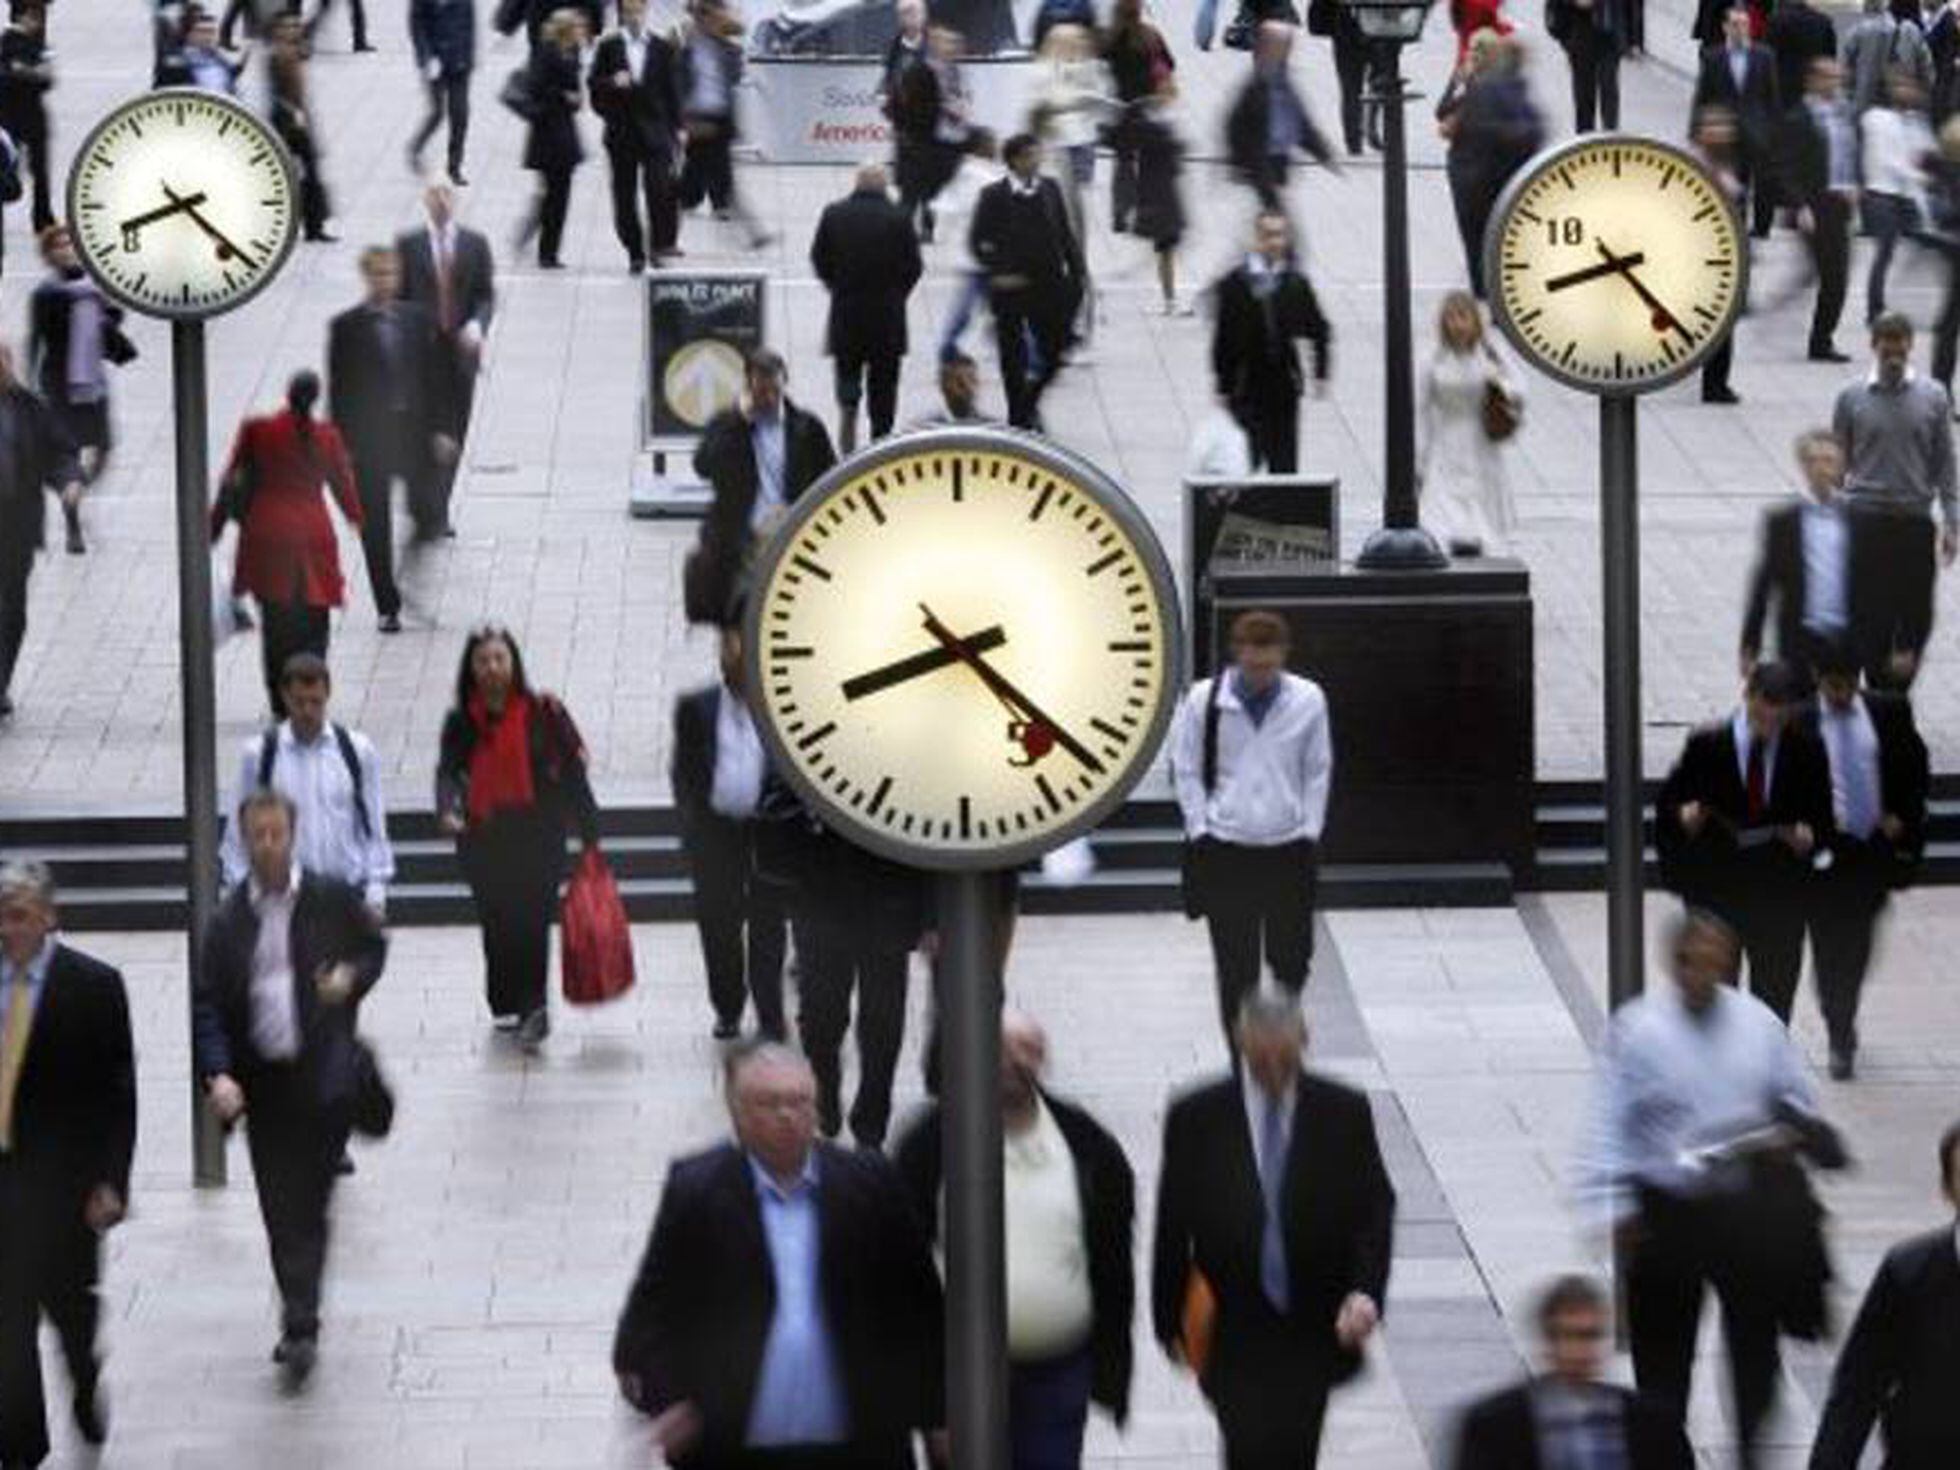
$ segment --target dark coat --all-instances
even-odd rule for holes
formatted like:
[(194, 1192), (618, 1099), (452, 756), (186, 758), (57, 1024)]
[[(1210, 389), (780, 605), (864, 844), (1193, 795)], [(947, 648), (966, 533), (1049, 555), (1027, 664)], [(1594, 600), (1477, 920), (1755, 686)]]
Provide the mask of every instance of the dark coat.
[[(1092, 1364), (1091, 1399), (1107, 1410), (1120, 1428), (1127, 1420), (1133, 1364), (1132, 1334), (1135, 1303), (1133, 1236), (1135, 1206), (1134, 1175), (1117, 1141), (1084, 1110), (1043, 1092), (1043, 1100), (1068, 1147), (1074, 1166), (1085, 1236), (1092, 1310), (1090, 1349)], [(943, 1174), (942, 1110), (936, 1102), (918, 1114), (897, 1144), (893, 1156), (929, 1238), (936, 1241)]]
[[(1246, 81), (1228, 113), (1225, 131), (1227, 161), (1243, 176), (1258, 177), (1268, 166), (1270, 94), (1266, 80), (1255, 71)], [(1324, 165), (1333, 162), (1333, 152), (1289, 76), (1281, 78), (1281, 85), (1294, 96), (1302, 121), (1301, 150)]]
[(1287, 268), (1269, 304), (1262, 306), (1243, 263), (1220, 280), (1215, 289), (1217, 310), (1212, 346), (1212, 362), (1217, 394), (1236, 406), (1259, 404), (1281, 399), (1298, 400), (1305, 384), (1295, 341), (1304, 338), (1312, 344), (1315, 379), (1325, 381), (1330, 371), (1331, 328), (1305, 275)]
[[(1909, 698), (1889, 691), (1865, 690), (1859, 691), (1878, 740), (1881, 812), (1897, 817), (1905, 830), (1896, 845), (1876, 831), (1870, 840), (1888, 860), (1883, 867), (1893, 888), (1908, 884), (1923, 855), (1930, 783), (1928, 750), (1917, 728)], [(1820, 728), (1820, 712), (1814, 703), (1805, 713), (1806, 727), (1814, 733)], [(1846, 835), (1834, 831), (1830, 840), (1834, 848), (1851, 845)]]
[(1802, 96), (1804, 80), (1810, 61), (1836, 57), (1838, 48), (1836, 31), (1831, 18), (1806, 0), (1777, 0), (1764, 37), (1776, 59), (1778, 94), (1785, 108), (1795, 106)]
[[(337, 426), (355, 463), (406, 469), (403, 458), (418, 464), (433, 431), (432, 406), (437, 394), (434, 323), (430, 313), (414, 302), (396, 301), (388, 308), (394, 320), (394, 356), (384, 353), (376, 309), (364, 303), (334, 316), (329, 326), (327, 390), (328, 414)], [(417, 443), (400, 445), (397, 402)]]
[(80, 478), (73, 442), (43, 399), (18, 383), (0, 392), (0, 401), (12, 411), (20, 434), (17, 475), (0, 478), (0, 553), (22, 555), (42, 546), (45, 515), (45, 491), (57, 491)]
[(1736, 115), (1743, 147), (1753, 153), (1770, 147), (1783, 110), (1775, 54), (1766, 44), (1752, 44), (1747, 47), (1743, 86), (1738, 90), (1727, 46), (1718, 42), (1704, 49), (1691, 102), (1691, 114), (1707, 106), (1721, 106)]
[(410, 0), (408, 15), (411, 42), (418, 71), (425, 71), (431, 61), (439, 62), (444, 77), (466, 73), (474, 69), (476, 46), (476, 19), (472, 0)]
[[(774, 1307), (773, 1272), (749, 1159), (734, 1144), (726, 1144), (676, 1162), (669, 1171), (649, 1241), (615, 1333), (613, 1367), (642, 1381), (640, 1408), (651, 1414), (691, 1401), (704, 1420), (701, 1442), (678, 1463), (695, 1468), (728, 1465), (743, 1445)], [(910, 1465), (909, 1433), (943, 1424), (943, 1302), (937, 1274), (905, 1193), (890, 1165), (876, 1152), (852, 1152), (819, 1141), (816, 1148), (822, 1302), (846, 1396), (857, 1464), (869, 1467)]]
[[(1542, 1463), (1537, 1424), (1529, 1385), (1518, 1385), (1476, 1401), (1465, 1412), (1458, 1439), (1453, 1470), (1538, 1470)], [(1601, 1384), (1600, 1391), (1619, 1398), (1626, 1470), (1693, 1470), (1696, 1461), (1681, 1425), (1631, 1390), (1615, 1385)]]
[[(1777, 657), (1787, 661), (1807, 661), (1811, 640), (1803, 625), (1806, 590), (1806, 569), (1802, 543), (1803, 502), (1781, 505), (1765, 512), (1761, 519), (1760, 549), (1747, 594), (1740, 647), (1758, 655), (1764, 649), (1763, 632), (1774, 602)], [(1856, 618), (1863, 602), (1855, 576), (1864, 566), (1855, 549), (1859, 531), (1858, 516), (1845, 514), (1847, 564), (1844, 573), (1850, 623), (1845, 633), (1853, 644), (1862, 642)]]
[(45, 36), (34, 36), (16, 26), (8, 26), (0, 35), (0, 124), (22, 144), (47, 132), (46, 96), (54, 83), (42, 72), (48, 61)]
[(1454, 113), (1455, 127), (1448, 147), (1447, 170), (1454, 191), (1478, 214), (1487, 216), (1507, 182), (1543, 146), (1545, 123), (1522, 77), (1508, 73), (1473, 77), (1464, 85)]
[[(567, 830), (576, 830), (587, 846), (597, 841), (599, 832), (598, 807), (590, 786), (585, 746), (567, 710), (555, 696), (533, 689), (534, 713), (527, 730), (536, 803), (555, 812)], [(479, 733), (466, 711), (452, 707), (445, 719), (441, 734), (436, 780), (435, 811), (466, 816), (470, 762)]]
[[(66, 369), (76, 297), (61, 282), (49, 276), (36, 284), (28, 303), (27, 367), (42, 397), (59, 412), (69, 407)], [(100, 317), (99, 334), (103, 348), (118, 338), (126, 349), (131, 347), (121, 330), (125, 310), (97, 290), (96, 299)], [(113, 366), (105, 352), (102, 363), (105, 373)]]
[(1545, 11), (1545, 30), (1568, 49), (1574, 44), (1574, 38), (1583, 21), (1591, 26), (1594, 44), (1601, 55), (1615, 57), (1624, 53), (1630, 40), (1626, 0), (1598, 0), (1589, 8), (1583, 8), (1570, 0), (1547, 0)]
[[(1725, 720), (1693, 731), (1655, 801), (1655, 837), (1663, 884), (1689, 901), (1729, 913), (1739, 899), (1759, 897), (1768, 885), (1803, 881), (1810, 866), (1779, 839), (1746, 849), (1738, 846), (1736, 832), (1748, 826), (1746, 785), (1731, 722)], [(1809, 824), (1820, 846), (1833, 836), (1832, 802), (1827, 757), (1818, 737), (1794, 721), (1780, 736), (1760, 825)], [(1697, 836), (1690, 838), (1680, 823), (1679, 808), (1693, 800), (1713, 812)]]
[(820, 217), (810, 252), (811, 265), (831, 295), (825, 349), (838, 359), (863, 360), (901, 357), (907, 350), (906, 303), (923, 270), (918, 241), (908, 214), (881, 189), (859, 190), (827, 206)]
[(675, 153), (681, 120), (677, 57), (671, 42), (650, 30), (645, 32), (644, 66), (624, 92), (613, 84), (617, 73), (628, 69), (629, 54), (625, 35), (617, 30), (603, 37), (597, 46), (586, 78), (591, 107), (603, 122), (603, 144), (609, 152), (642, 159), (670, 160)]
[(788, 888), (791, 911), (796, 923), (836, 930), (840, 941), (865, 949), (906, 952), (916, 947), (927, 926), (932, 891), (921, 871), (890, 861), (853, 844), (815, 819), (787, 784), (772, 772), (766, 776), (755, 825), (756, 867), (762, 878)]
[[(389, 946), (357, 889), (337, 879), (303, 871), (292, 913), (289, 945), (301, 1046), (297, 1063), (317, 1105), (330, 1109), (352, 1106), (357, 1076), (354, 1020), (360, 1002), (380, 979)], [(238, 884), (220, 905), (203, 936), (193, 990), (193, 1042), (197, 1075), (203, 1080), (229, 1073), (250, 1092), (253, 1077), (265, 1064), (255, 1051), (251, 1033), (251, 970), (260, 921), (252, 905), (249, 881)], [(317, 997), (315, 977), (322, 968), (343, 962), (353, 965), (354, 995), (344, 1004), (326, 1007)]]
[[(487, 332), (495, 310), (494, 264), (488, 241), (479, 231), (456, 225), (451, 272), (455, 326), (474, 320), (481, 331)], [(422, 306), (435, 319), (438, 309), (438, 284), (430, 230), (425, 226), (399, 235), (394, 245), (401, 270), (400, 298)]]
[(711, 803), (714, 772), (718, 756), (717, 723), (724, 687), (718, 683), (686, 692), (676, 700), (674, 708), (674, 733), (670, 765), (670, 783), (684, 844), (688, 842), (691, 834), (712, 823), (727, 823), (728, 819), (714, 812)]
[(1038, 211), (1017, 210), (1011, 175), (989, 183), (979, 193), (969, 231), (969, 249), (990, 281), (1006, 274), (1022, 277), (1027, 284), (1020, 290), (1059, 301), (1073, 301), (1080, 294), (1087, 274), (1082, 250), (1068, 222), (1066, 206), (1058, 184), (1044, 175), (1037, 178)]
[(1880, 1265), (1839, 1356), (1810, 1460), (1810, 1470), (1855, 1470), (1875, 1419), (1883, 1424), (1886, 1470), (1949, 1470), (1960, 1459), (1960, 1291), (1960, 1265), (1952, 1221), (1895, 1246)]
[[(714, 496), (702, 528), (702, 543), (739, 559), (749, 542), (749, 523), (759, 488), (749, 420), (734, 407), (715, 416), (704, 430), (693, 459), (693, 469), (713, 488)], [(790, 505), (837, 462), (828, 432), (820, 420), (786, 400), (783, 405), (785, 448), (784, 495)]]
[[(1240, 1080), (1232, 1075), (1189, 1092), (1173, 1101), (1166, 1120), (1153, 1254), (1152, 1305), (1155, 1335), (1168, 1350), (1179, 1343), (1188, 1274), (1194, 1267), (1206, 1277), (1217, 1301), (1216, 1336), (1204, 1388), (1216, 1400), (1224, 1377), (1241, 1371), (1271, 1379), (1271, 1367), (1234, 1361), (1242, 1323), (1272, 1315), (1260, 1283), (1260, 1250), (1265, 1208)], [(1358, 1373), (1362, 1357), (1341, 1347), (1333, 1329), (1341, 1304), (1351, 1292), (1363, 1292), (1385, 1311), (1395, 1199), (1378, 1147), (1370, 1104), (1364, 1094), (1306, 1073), (1300, 1077), (1283, 1191), (1290, 1304), (1287, 1321), (1312, 1354), (1304, 1369), (1336, 1384)]]
[(136, 1085), (127, 994), (120, 972), (59, 942), (53, 950), (15, 1091), (13, 1166), (28, 1192), (57, 1217), (77, 1222), (88, 1195), (97, 1185), (108, 1184), (127, 1201), (137, 1124)]
[(529, 64), (529, 91), (533, 106), (522, 163), (524, 168), (549, 173), (574, 169), (584, 156), (575, 119), (581, 105), (581, 85), (576, 54), (567, 54), (554, 45), (544, 43), (533, 50)]

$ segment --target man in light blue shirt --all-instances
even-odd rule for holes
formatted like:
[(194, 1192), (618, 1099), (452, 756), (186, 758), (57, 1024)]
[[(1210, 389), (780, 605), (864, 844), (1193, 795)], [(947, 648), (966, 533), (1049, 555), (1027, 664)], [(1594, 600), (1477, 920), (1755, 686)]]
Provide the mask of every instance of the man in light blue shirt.
[(820, 1278), (819, 1161), (814, 1151), (806, 1154), (801, 1170), (787, 1180), (780, 1179), (751, 1152), (747, 1159), (758, 1199), (775, 1286), (775, 1305), (749, 1420), (747, 1443), (751, 1448), (841, 1444), (849, 1436), (849, 1418), (840, 1378), (836, 1351), (825, 1317)]

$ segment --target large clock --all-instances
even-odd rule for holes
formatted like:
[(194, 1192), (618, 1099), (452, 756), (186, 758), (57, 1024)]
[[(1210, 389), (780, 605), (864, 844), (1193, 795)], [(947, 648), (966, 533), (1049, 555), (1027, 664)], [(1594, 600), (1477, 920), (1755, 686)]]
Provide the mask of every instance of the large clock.
[(292, 248), (296, 231), (294, 169), (288, 152), (266, 123), (229, 97), (198, 89), (170, 88), (143, 94), (117, 107), (90, 132), (70, 168), (67, 207), (79, 255), (104, 292), (140, 313), (173, 318), (202, 318), (229, 310), (253, 296), (272, 279)]
[(1556, 379), (1597, 394), (1626, 395), (1651, 391), (1693, 371), (1731, 330), (1746, 298), (1747, 242), (1739, 213), (1703, 163), (1671, 143), (1627, 135), (1593, 133), (1540, 154), (1505, 188), (1484, 237), (1485, 278), (1496, 321), (1522, 356)]
[(892, 439), (841, 464), (797, 501), (754, 564), (745, 625), (751, 703), (775, 767), (822, 819), (858, 844), (912, 865), (945, 869), (1012, 867), (1091, 827), (1121, 801), (1152, 761), (1180, 687), (1178, 610), (1171, 570), (1151, 530), (1120, 488), (1080, 457), (1013, 430), (943, 429)]

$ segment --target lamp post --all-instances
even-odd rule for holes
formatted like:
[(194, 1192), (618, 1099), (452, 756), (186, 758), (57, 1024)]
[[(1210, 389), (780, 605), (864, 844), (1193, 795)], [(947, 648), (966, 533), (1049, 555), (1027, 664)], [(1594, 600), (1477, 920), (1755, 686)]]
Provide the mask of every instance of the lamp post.
[(1380, 63), (1375, 69), (1376, 99), (1383, 105), (1383, 203), (1386, 385), (1385, 390), (1385, 472), (1383, 524), (1367, 541), (1358, 560), (1363, 568), (1400, 570), (1440, 568), (1449, 564), (1447, 555), (1420, 525), (1415, 472), (1414, 412), (1406, 134), (1400, 56), (1403, 47), (1419, 38), (1434, 0), (1342, 0)]

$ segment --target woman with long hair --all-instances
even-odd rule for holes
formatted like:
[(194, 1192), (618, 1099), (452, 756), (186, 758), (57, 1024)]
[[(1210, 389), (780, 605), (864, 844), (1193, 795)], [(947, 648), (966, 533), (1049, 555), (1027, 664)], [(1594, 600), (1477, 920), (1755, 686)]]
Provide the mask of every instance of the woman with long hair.
[(1522, 389), (1489, 340), (1480, 306), (1468, 291), (1453, 291), (1444, 298), (1438, 317), (1438, 347), (1422, 379), (1421, 442), (1418, 465), (1423, 523), (1461, 557), (1504, 551), (1516, 519), (1504, 463), (1505, 445), (1493, 428), (1488, 400), (1499, 395), (1507, 406), (1513, 427), (1522, 405)]
[(485, 625), (470, 632), (456, 677), (455, 703), (443, 724), (435, 787), (439, 826), (455, 838), (481, 927), (488, 1005), (498, 1026), (515, 1029), (520, 1046), (534, 1052), (550, 1031), (546, 994), (550, 929), (566, 858), (565, 832), (576, 829), (585, 848), (598, 840), (598, 812), (588, 779), (585, 746), (571, 718), (558, 698), (530, 687), (516, 639), (500, 625)]

